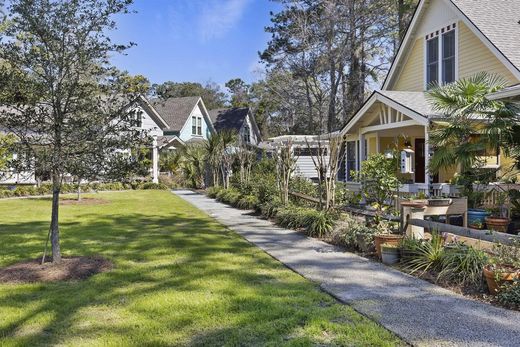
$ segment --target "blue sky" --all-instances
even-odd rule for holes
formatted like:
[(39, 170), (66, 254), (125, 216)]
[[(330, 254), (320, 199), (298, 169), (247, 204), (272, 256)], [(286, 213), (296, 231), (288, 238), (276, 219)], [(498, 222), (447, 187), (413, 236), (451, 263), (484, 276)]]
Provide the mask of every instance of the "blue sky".
[(128, 55), (113, 57), (114, 65), (133, 74), (141, 74), (146, 76), (154, 83), (160, 83), (169, 80), (178, 82), (191, 81), (204, 83), (210, 80), (222, 85), (231, 78), (239, 77), (248, 82), (258, 79), (258, 56), (257, 52), (264, 49), (270, 35), (264, 32), (264, 27), (269, 24), (269, 11), (277, 9), (279, 5), (268, 0), (134, 0), (133, 8), (138, 13), (121, 16), (118, 20), (118, 30), (111, 35), (116, 43), (134, 42), (138, 45), (127, 51)]

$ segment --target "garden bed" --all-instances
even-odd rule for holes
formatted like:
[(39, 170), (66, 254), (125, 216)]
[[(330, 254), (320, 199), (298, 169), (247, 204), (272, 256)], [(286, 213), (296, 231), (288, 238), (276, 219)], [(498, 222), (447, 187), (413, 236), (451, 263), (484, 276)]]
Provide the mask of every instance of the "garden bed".
[(0, 269), (0, 283), (21, 283), (44, 282), (51, 282), (73, 280), (82, 280), (99, 273), (109, 271), (113, 266), (110, 261), (101, 257), (69, 257), (63, 258), (59, 264), (51, 264), (52, 259), (50, 256), (43, 265), (40, 258), (26, 261), (11, 265)]
[[(237, 189), (233, 188), (229, 189), (213, 188), (206, 193), (215, 199), (241, 209), (255, 209), (258, 215), (271, 220), (282, 227), (293, 229), (355, 253), (373, 261), (379, 261), (373, 245), (374, 236), (381, 232), (381, 228), (389, 230), (389, 221), (384, 221), (378, 226), (368, 226), (359, 218), (343, 213), (318, 211), (311, 207), (291, 205), (283, 206), (274, 202), (259, 202), (255, 196), (249, 193), (243, 194)], [(487, 255), (483, 252), (470, 246), (466, 246), (459, 242), (451, 242), (459, 252), (449, 266), (441, 263), (446, 260), (438, 259), (433, 261), (431, 266), (423, 271), (409, 271), (401, 262), (391, 266), (394, 268), (465, 296), (484, 302), (509, 309), (516, 310), (520, 309), (515, 296), (509, 303), (506, 299), (499, 300), (498, 296), (488, 294), (482, 275), (482, 267), (487, 260)], [(458, 260), (472, 262), (467, 270), (457, 266)], [(425, 243), (432, 243), (432, 236), (427, 233)], [(460, 280), (460, 276), (466, 277), (469, 271), (472, 280)], [(446, 239), (442, 243), (439, 249), (444, 250)], [(470, 254), (466, 256), (464, 249), (468, 249)], [(427, 258), (429, 255), (421, 255)], [(439, 276), (443, 270), (443, 276)], [(446, 274), (446, 270), (452, 272)]]

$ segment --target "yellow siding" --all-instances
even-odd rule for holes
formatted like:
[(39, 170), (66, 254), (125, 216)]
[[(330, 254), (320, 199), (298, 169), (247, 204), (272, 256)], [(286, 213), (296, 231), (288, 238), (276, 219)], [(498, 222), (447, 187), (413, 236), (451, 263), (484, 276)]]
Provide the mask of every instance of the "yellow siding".
[(424, 91), (424, 39), (421, 38), (416, 40), (405, 64), (404, 65), (392, 90), (403, 91)]
[(380, 137), (380, 149), (382, 153), (389, 149), (393, 150), (395, 147), (395, 139), (392, 137)]
[(464, 78), (475, 74), (476, 73), (484, 71), (497, 74), (506, 79), (511, 85), (519, 82), (502, 63), (480, 40), (463, 22), (459, 22), (459, 35), (458, 43), (459, 49), (459, 78)]
[(450, 182), (459, 171), (457, 167), (453, 166), (453, 167), (444, 168), (439, 171), (439, 183), (450, 183)]
[(377, 154), (377, 138), (375, 137), (373, 137), (368, 139), (369, 152), (367, 153), (370, 155)]

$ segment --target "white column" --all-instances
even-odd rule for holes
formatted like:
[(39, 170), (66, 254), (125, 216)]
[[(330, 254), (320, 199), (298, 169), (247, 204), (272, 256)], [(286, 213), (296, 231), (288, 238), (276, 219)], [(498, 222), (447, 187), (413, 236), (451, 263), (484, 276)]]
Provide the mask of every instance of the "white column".
[(152, 170), (152, 182), (155, 183), (159, 183), (159, 173), (158, 166), (159, 156), (158, 149), (157, 138), (155, 135), (153, 138), (153, 146), (152, 165), (153, 163)]
[(359, 171), (361, 168), (361, 164), (364, 159), (365, 147), (365, 135), (360, 133), (359, 136)]
[(381, 152), (380, 143), (380, 139), (379, 132), (376, 132), (376, 153), (380, 154)]
[(429, 137), (428, 126), (425, 126), (425, 130), (424, 134), (425, 140), (425, 144), (424, 148), (425, 154), (424, 152), (425, 160), (425, 182), (427, 186), (427, 190), (429, 194), (431, 189), (430, 184), (431, 183), (430, 179), (431, 179), (429, 171), (430, 151), (429, 141)]

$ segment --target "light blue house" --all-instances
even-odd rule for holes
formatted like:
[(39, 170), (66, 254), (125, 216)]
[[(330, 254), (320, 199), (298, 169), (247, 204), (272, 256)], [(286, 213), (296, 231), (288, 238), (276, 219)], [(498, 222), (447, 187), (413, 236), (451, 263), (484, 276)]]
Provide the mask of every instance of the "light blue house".
[(215, 131), (207, 110), (201, 97), (181, 97), (179, 98), (155, 99), (150, 102), (154, 109), (165, 121), (169, 126), (163, 129), (163, 136), (161, 139), (161, 148), (169, 148), (173, 149), (180, 146), (184, 146), (187, 143), (206, 141)]

